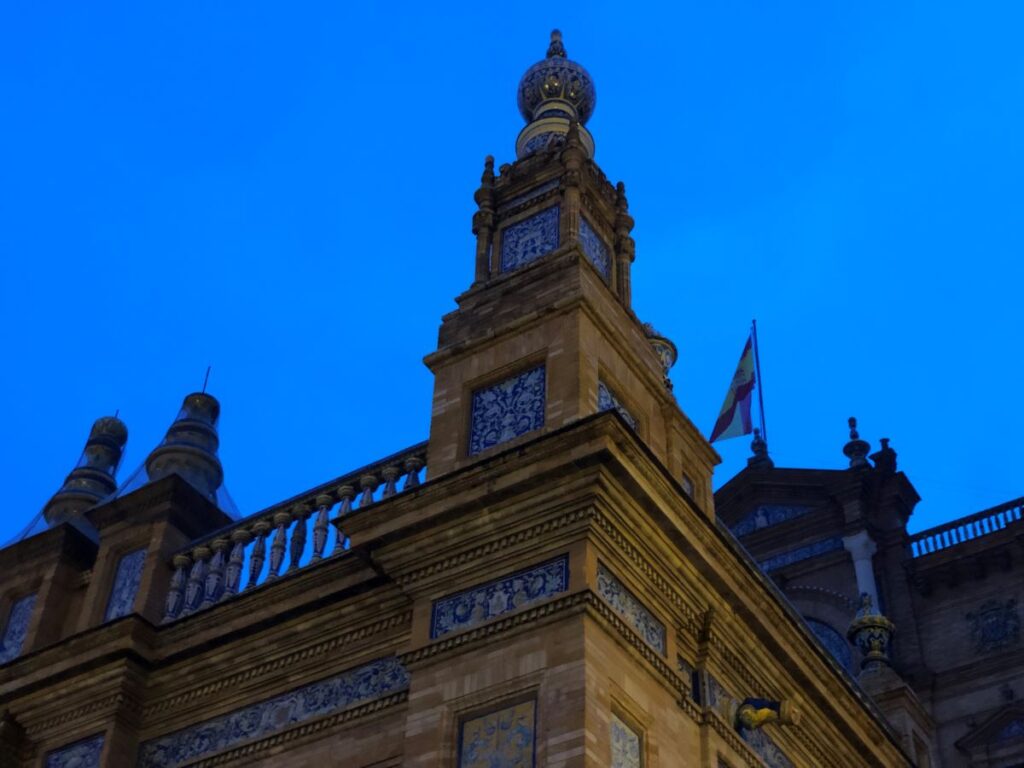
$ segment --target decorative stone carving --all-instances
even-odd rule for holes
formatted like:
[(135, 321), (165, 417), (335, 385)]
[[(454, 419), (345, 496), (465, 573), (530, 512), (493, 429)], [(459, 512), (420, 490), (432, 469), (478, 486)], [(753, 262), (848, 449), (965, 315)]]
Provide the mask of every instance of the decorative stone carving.
[(501, 240), (501, 272), (509, 272), (529, 264), (559, 247), (559, 206), (555, 205), (503, 229)]
[(664, 624), (657, 619), (603, 564), (599, 563), (597, 574), (597, 592), (627, 623), (631, 625), (650, 646), (664, 655), (666, 651), (666, 632)]
[(536, 702), (532, 699), (467, 720), (460, 727), (458, 768), (534, 768), (535, 759)]
[(761, 529), (781, 524), (803, 516), (811, 512), (813, 508), (802, 506), (760, 505), (756, 509), (736, 523), (732, 528), (732, 533), (738, 537), (742, 537)]
[(580, 222), (579, 233), (580, 243), (586, 256), (607, 282), (611, 277), (611, 260), (608, 248), (604, 241), (591, 226), (585, 217), (580, 216)]
[(0, 645), (0, 664), (6, 663), (19, 656), (26, 636), (36, 600), (36, 595), (32, 594), (21, 598), (13, 603), (9, 613), (8, 619)]
[(988, 653), (1017, 643), (1020, 638), (1020, 620), (1017, 608), (1017, 601), (1013, 598), (1006, 600), (988, 600), (975, 611), (967, 614), (967, 618), (971, 623), (971, 635), (976, 653)]
[(831, 656), (847, 671), (852, 671), (852, 654), (848, 641), (837, 631), (827, 624), (812, 618), (807, 618), (806, 622), (812, 631)]
[(639, 735), (614, 714), (611, 717), (611, 747), (612, 757), (611, 764), (612, 768), (639, 768), (643, 765), (642, 758), (641, 740)]
[(602, 381), (598, 381), (598, 411), (612, 410), (616, 410), (634, 430), (636, 430), (638, 422), (626, 408), (621, 403), (606, 384)]
[(469, 590), (435, 601), (433, 605), (430, 637), (435, 639), (451, 632), (469, 628), (504, 614), (541, 601), (568, 590), (568, 556), (563, 556), (556, 559), (473, 588)]
[(132, 612), (136, 595), (140, 584), (147, 551), (143, 548), (123, 555), (118, 564), (105, 615), (105, 620), (109, 621), (126, 615)]
[(826, 539), (768, 558), (760, 563), (761, 570), (766, 573), (796, 562), (812, 558), (843, 549), (843, 541), (840, 536)]
[(875, 609), (871, 596), (862, 592), (862, 604), (848, 630), (848, 638), (855, 643), (862, 654), (862, 669), (872, 665), (889, 664), (889, 649), (892, 637), (895, 633), (895, 625)]
[(144, 743), (140, 748), (139, 768), (173, 768), (217, 752), (282, 731), (308, 720), (338, 712), (407, 689), (409, 684), (409, 673), (397, 658), (388, 656), (328, 679), (307, 685), (293, 691)]
[(495, 384), (475, 391), (472, 397), (469, 454), (474, 455), (489, 448), (520, 436), (543, 426), (545, 414), (545, 367), (541, 365)]
[(44, 768), (99, 768), (101, 755), (104, 744), (104, 734), (99, 734), (51, 752), (47, 756)]

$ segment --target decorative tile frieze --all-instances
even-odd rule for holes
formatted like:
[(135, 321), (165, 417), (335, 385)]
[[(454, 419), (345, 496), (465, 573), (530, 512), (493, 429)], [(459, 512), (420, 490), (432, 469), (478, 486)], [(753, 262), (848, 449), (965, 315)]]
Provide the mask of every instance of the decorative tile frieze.
[(821, 643), (829, 653), (846, 671), (852, 671), (852, 654), (848, 640), (826, 623), (807, 617), (806, 622)]
[(598, 381), (598, 411), (615, 410), (620, 414), (632, 429), (636, 430), (638, 422), (626, 408), (622, 404), (607, 385), (602, 381)]
[(529, 264), (559, 247), (559, 206), (555, 205), (503, 229), (501, 240), (501, 272), (509, 272)]
[(45, 768), (99, 768), (101, 755), (104, 744), (104, 734), (99, 734), (51, 752), (46, 757)]
[(766, 573), (791, 564), (843, 549), (843, 542), (841, 536), (818, 541), (813, 543), (763, 560), (760, 564), (761, 570)]
[(590, 225), (585, 217), (581, 216), (579, 232), (580, 243), (587, 258), (607, 282), (611, 276), (611, 260), (608, 248), (604, 241)]
[(597, 574), (597, 590), (599, 595), (652, 647), (664, 656), (666, 652), (666, 633), (664, 624), (658, 620), (654, 616), (603, 564), (599, 563)]
[(611, 719), (611, 749), (612, 755), (611, 768), (642, 768), (642, 752), (640, 735), (613, 713)]
[(1020, 621), (1016, 599), (1011, 598), (1006, 600), (987, 600), (975, 611), (967, 614), (967, 619), (971, 625), (971, 635), (976, 653), (987, 653), (1016, 644), (1020, 638)]
[(0, 645), (0, 664), (9, 662), (21, 654), (23, 644), (27, 634), (37, 596), (32, 594), (15, 601), (11, 607)]
[(139, 768), (173, 768), (220, 751), (279, 732), (306, 721), (339, 712), (409, 688), (409, 675), (403, 664), (396, 657), (387, 657), (332, 677), (147, 742), (140, 747)]
[(760, 505), (756, 509), (736, 523), (731, 529), (733, 534), (738, 537), (742, 537), (761, 529), (781, 524), (803, 516), (811, 512), (813, 508), (804, 506)]
[(435, 639), (454, 631), (471, 628), (496, 617), (547, 599), (568, 590), (568, 555), (515, 573), (509, 576), (486, 583), (460, 593), (437, 600), (433, 603), (430, 636)]
[(463, 768), (534, 768), (535, 760), (536, 703), (532, 699), (463, 721), (460, 730), (458, 767)]
[(540, 365), (493, 385), (476, 390), (472, 396), (470, 426), (469, 454), (473, 455), (542, 427), (545, 419), (545, 365)]
[(141, 580), (146, 554), (145, 548), (128, 553), (122, 556), (118, 564), (105, 615), (105, 620), (109, 621), (131, 613)]
[(740, 728), (739, 732), (742, 739), (765, 763), (768, 768), (796, 768), (793, 764), (765, 731), (763, 728), (753, 729)]

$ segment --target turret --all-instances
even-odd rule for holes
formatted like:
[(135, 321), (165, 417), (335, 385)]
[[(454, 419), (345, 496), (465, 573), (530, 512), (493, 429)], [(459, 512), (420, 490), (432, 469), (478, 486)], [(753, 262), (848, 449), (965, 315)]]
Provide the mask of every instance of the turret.
[(122, 457), (128, 434), (125, 424), (116, 417), (102, 417), (94, 423), (81, 456), (75, 467), (67, 477), (63, 485), (44, 507), (43, 515), (47, 524), (53, 526), (77, 516), (116, 490), (116, 473)]

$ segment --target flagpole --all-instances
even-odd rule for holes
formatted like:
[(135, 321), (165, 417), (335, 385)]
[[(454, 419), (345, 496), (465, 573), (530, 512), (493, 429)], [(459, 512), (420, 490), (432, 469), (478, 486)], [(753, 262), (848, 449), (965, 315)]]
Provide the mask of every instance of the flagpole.
[(753, 347), (756, 376), (756, 386), (758, 394), (760, 420), (761, 426), (762, 439), (767, 443), (767, 435), (764, 411), (763, 398), (763, 381), (760, 368), (757, 332), (756, 319), (752, 319), (752, 329)]

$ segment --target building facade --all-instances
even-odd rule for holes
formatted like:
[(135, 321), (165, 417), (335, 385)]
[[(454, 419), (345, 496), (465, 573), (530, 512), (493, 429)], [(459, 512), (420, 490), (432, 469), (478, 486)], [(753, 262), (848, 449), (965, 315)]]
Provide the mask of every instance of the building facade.
[[(97, 420), (77, 465), (29, 530), (0, 551), (0, 768), (344, 765), (357, 767), (524, 768), (537, 766), (846, 768), (850, 766), (1015, 765), (1023, 737), (1010, 679), (1000, 702), (989, 701), (987, 682), (1022, 666), (1013, 579), (1020, 553), (1019, 512), (998, 531), (965, 539), (907, 538), (905, 524), (917, 495), (886, 453), (836, 472), (774, 469), (761, 445), (750, 467), (713, 495), (715, 452), (677, 405), (668, 376), (676, 349), (631, 307), (630, 275), (635, 255), (625, 186), (611, 184), (594, 161), (594, 142), (585, 125), (595, 105), (594, 82), (553, 33), (547, 56), (525, 72), (517, 93), (524, 120), (513, 162), (496, 168), (488, 157), (476, 195), (474, 280), (441, 323), (437, 348), (425, 360), (435, 378), (429, 439), (243, 518), (233, 513), (218, 456), (218, 401), (203, 392), (186, 396), (179, 416), (139, 470), (118, 482), (117, 471), (128, 430), (116, 417)], [(921, 638), (965, 606), (974, 618), (964, 641), (986, 647), (986, 678)]]

